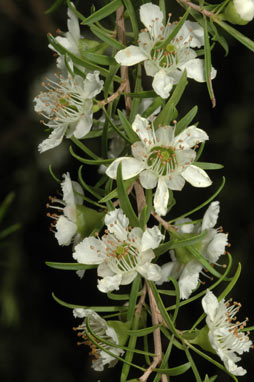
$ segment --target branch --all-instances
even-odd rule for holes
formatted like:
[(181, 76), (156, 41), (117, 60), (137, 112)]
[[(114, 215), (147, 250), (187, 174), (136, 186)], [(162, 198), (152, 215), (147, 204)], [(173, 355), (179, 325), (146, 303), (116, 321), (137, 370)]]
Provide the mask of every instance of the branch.
[(134, 182), (134, 187), (136, 195), (137, 207), (138, 211), (138, 215), (140, 215), (140, 213), (145, 206), (146, 204), (146, 200), (143, 187), (142, 188), (141, 184), (137, 181)]
[(212, 12), (208, 11), (205, 9), (195, 4), (190, 1), (186, 0), (176, 0), (180, 5), (182, 4), (187, 7), (189, 7), (195, 10), (208, 17), (215, 19), (217, 19), (216, 15)]
[[(154, 351), (155, 355), (151, 364), (145, 372), (139, 379), (142, 382), (146, 382), (148, 378), (153, 371), (153, 367), (154, 368), (161, 362), (162, 358), (162, 346), (161, 341), (160, 328), (156, 328), (153, 333), (154, 341)], [(161, 323), (162, 319), (161, 315), (151, 289), (148, 283), (147, 282), (147, 287), (148, 291), (151, 310), (152, 316), (152, 323), (153, 325), (157, 325)], [(164, 379), (165, 381), (165, 377), (161, 377)]]
[(124, 80), (119, 87), (117, 91), (112, 94), (111, 96), (106, 99), (102, 101), (98, 102), (98, 104), (104, 106), (109, 103), (114, 101), (114, 99), (118, 97), (125, 89), (127, 89), (128, 84), (127, 81), (128, 80)]
[(174, 230), (175, 232), (175, 227), (168, 223), (156, 213), (152, 209), (151, 213), (154, 217), (167, 231), (171, 231)]
[[(121, 43), (125, 45), (126, 43), (125, 38), (125, 34), (124, 13), (124, 6), (122, 6), (117, 10), (116, 15), (116, 19), (117, 31), (118, 39)], [(126, 92), (129, 93), (131, 92), (128, 74), (128, 67), (126, 66), (121, 66), (120, 73), (121, 71), (121, 77), (125, 82), (126, 80)], [(125, 102), (126, 110), (127, 114), (129, 114), (131, 107), (131, 99), (129, 96), (125, 96)]]

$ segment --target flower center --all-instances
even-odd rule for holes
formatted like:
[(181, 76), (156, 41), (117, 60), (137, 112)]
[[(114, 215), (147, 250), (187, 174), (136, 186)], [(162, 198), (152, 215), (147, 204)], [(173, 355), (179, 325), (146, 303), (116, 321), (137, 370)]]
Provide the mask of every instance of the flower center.
[(160, 49), (155, 47), (151, 52), (151, 54), (153, 61), (157, 62), (158, 65), (163, 68), (168, 68), (177, 63), (176, 54), (176, 49), (174, 45), (173, 44), (169, 44), (165, 47), (167, 48)]
[(171, 147), (153, 147), (153, 148), (150, 152), (147, 162), (148, 165), (159, 175), (166, 175), (172, 172), (176, 169), (177, 165), (176, 155), (174, 149)]

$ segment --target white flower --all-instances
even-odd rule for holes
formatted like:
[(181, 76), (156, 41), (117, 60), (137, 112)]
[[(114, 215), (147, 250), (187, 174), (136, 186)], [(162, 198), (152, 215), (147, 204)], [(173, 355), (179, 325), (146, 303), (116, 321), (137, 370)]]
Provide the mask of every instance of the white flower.
[(207, 315), (206, 322), (209, 329), (208, 336), (211, 345), (223, 362), (227, 370), (234, 375), (241, 376), (246, 374), (246, 370), (236, 365), (236, 363), (241, 359), (235, 354), (241, 355), (245, 352), (249, 351), (252, 344), (247, 335), (240, 330), (246, 326), (247, 319), (243, 322), (236, 321), (236, 315), (242, 305), (234, 301), (232, 305), (229, 301), (225, 302), (224, 300), (219, 301), (211, 291), (207, 290), (206, 294), (202, 300), (202, 304), (204, 311)]
[(83, 190), (81, 186), (76, 181), (71, 181), (70, 173), (63, 174), (64, 180), (61, 184), (63, 195), (63, 199), (61, 200), (56, 198), (50, 197), (52, 205), (48, 204), (47, 205), (48, 208), (52, 208), (58, 211), (62, 211), (64, 213), (61, 215), (47, 213), (48, 216), (54, 219), (55, 223), (51, 223), (51, 227), (60, 246), (61, 245), (66, 246), (70, 245), (73, 239), (76, 243), (79, 239), (76, 214), (76, 205), (82, 205), (83, 201), (82, 197), (76, 194), (77, 193), (83, 195)]
[(254, 0), (233, 0), (233, 4), (236, 11), (243, 20), (248, 21), (248, 22), (253, 20), (254, 16)]
[[(70, 52), (79, 57), (80, 55), (79, 45), (81, 37), (80, 32), (79, 22), (77, 17), (73, 11), (69, 8), (67, 12), (68, 18), (67, 24), (68, 28), (68, 32), (64, 33), (64, 36), (57, 36), (56, 38), (57, 42)], [(62, 70), (65, 70), (65, 59), (63, 55), (59, 55), (57, 59), (57, 67)], [(51, 44), (49, 44), (49, 48), (53, 50), (58, 54), (59, 54)], [(71, 5), (75, 8), (75, 6), (71, 1)]]
[(182, 190), (186, 180), (195, 187), (206, 187), (210, 186), (212, 182), (204, 170), (192, 164), (196, 156), (196, 152), (191, 148), (199, 143), (209, 139), (206, 133), (195, 126), (190, 126), (177, 136), (175, 136), (175, 127), (169, 126), (160, 127), (155, 131), (147, 119), (137, 115), (131, 127), (141, 139), (132, 145), (132, 153), (134, 157), (121, 157), (115, 160), (107, 169), (106, 174), (111, 178), (116, 179), (118, 163), (122, 162), (122, 173), (123, 179), (128, 179), (134, 177), (139, 174), (139, 178), (142, 185), (145, 189), (151, 189), (157, 186), (154, 201), (155, 211), (160, 215), (166, 215), (169, 196), (169, 189), (174, 190)]
[[(116, 61), (124, 66), (131, 66), (144, 61), (145, 70), (147, 75), (154, 77), (152, 85), (156, 93), (163, 98), (168, 98), (173, 85), (179, 82), (182, 71), (186, 68), (187, 76), (199, 82), (205, 82), (204, 60), (197, 58), (197, 54), (193, 48), (199, 48), (204, 45), (204, 36), (202, 27), (197, 22), (185, 21), (181, 29), (166, 47), (159, 49), (158, 44), (165, 40), (177, 25), (168, 22), (165, 27), (162, 22), (163, 18), (163, 14), (159, 7), (151, 3), (146, 3), (140, 7), (140, 19), (146, 28), (139, 34), (138, 46), (132, 45), (118, 52), (115, 57)], [(216, 77), (216, 71), (212, 67), (211, 78)]]
[[(190, 219), (183, 219), (176, 221), (176, 226), (179, 233), (186, 237), (190, 237), (194, 234), (196, 235), (202, 233), (205, 229), (207, 232), (205, 238), (196, 245), (201, 255), (209, 261), (209, 263), (216, 263), (220, 256), (224, 254), (226, 246), (228, 242), (228, 235), (222, 232), (221, 233), (221, 228), (217, 229), (214, 228), (218, 218), (220, 206), (218, 201), (216, 201), (211, 203), (204, 215), (202, 222), (203, 223), (194, 225)], [(172, 262), (167, 263), (162, 266), (162, 278), (156, 283), (160, 285), (164, 282), (168, 281), (168, 276), (170, 275), (178, 280), (180, 292), (180, 297), (183, 299), (187, 299), (195, 288), (197, 287), (199, 279), (199, 274), (202, 270), (202, 265), (195, 259), (184, 249), (178, 248), (180, 249), (175, 250), (175, 255), (171, 252)]]
[[(89, 309), (78, 308), (73, 310), (74, 317), (83, 318), (88, 318), (90, 326), (93, 332), (101, 338), (106, 341), (110, 342), (114, 344), (119, 345), (119, 340), (116, 331), (112, 327), (108, 326), (107, 322), (95, 312)], [(95, 358), (92, 363), (92, 368), (97, 371), (103, 371), (105, 365), (112, 367), (116, 365), (117, 359), (112, 356), (101, 349), (96, 347), (97, 346), (87, 339), (85, 331), (87, 328), (86, 319), (74, 330), (80, 330), (79, 335), (84, 339), (83, 343), (89, 345), (91, 348), (91, 353)], [(103, 346), (105, 349), (118, 356), (125, 352), (120, 348), (115, 347), (107, 345), (108, 344), (98, 342), (98, 344)]]
[(160, 266), (150, 263), (155, 256), (153, 249), (157, 248), (164, 237), (156, 226), (152, 228), (147, 228), (144, 233), (139, 227), (130, 228), (128, 219), (121, 209), (116, 209), (108, 213), (105, 217), (105, 222), (107, 229), (101, 239), (93, 237), (86, 238), (76, 246), (72, 257), (80, 263), (87, 264), (98, 264), (98, 276), (103, 278), (98, 281), (98, 289), (102, 292), (106, 293), (114, 290), (118, 290), (120, 285), (130, 284), (135, 278), (138, 272), (146, 279), (155, 281), (161, 278)]
[(93, 114), (92, 109), (93, 103), (92, 99), (101, 92), (104, 82), (99, 79), (99, 72), (96, 71), (92, 73), (88, 73), (85, 79), (77, 75), (73, 77), (69, 76), (66, 80), (62, 76), (58, 76), (58, 82), (48, 79), (48, 82), (43, 84), (47, 91), (41, 93), (34, 99), (35, 105), (35, 111), (46, 119), (43, 124), (53, 130), (48, 138), (43, 141), (38, 147), (40, 152), (44, 152), (57, 146), (61, 143), (64, 136), (70, 138), (73, 136), (79, 139), (85, 136), (91, 130)]

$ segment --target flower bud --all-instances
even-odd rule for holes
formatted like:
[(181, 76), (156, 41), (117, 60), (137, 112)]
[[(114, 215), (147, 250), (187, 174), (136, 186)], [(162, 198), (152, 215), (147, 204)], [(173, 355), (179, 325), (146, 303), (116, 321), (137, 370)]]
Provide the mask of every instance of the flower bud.
[(233, 24), (242, 25), (244, 25), (251, 21), (254, 17), (254, 0), (232, 0), (225, 9), (224, 13), (223, 15), (226, 20)]

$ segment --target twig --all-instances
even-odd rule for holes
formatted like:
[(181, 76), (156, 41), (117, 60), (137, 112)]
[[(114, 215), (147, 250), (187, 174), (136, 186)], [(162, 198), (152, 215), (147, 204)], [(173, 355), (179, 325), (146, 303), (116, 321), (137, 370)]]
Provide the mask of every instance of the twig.
[(140, 215), (140, 213), (145, 206), (146, 202), (146, 200), (143, 187), (142, 188), (141, 184), (137, 181), (134, 182), (134, 187), (136, 195), (137, 207), (138, 211), (138, 215)]
[(147, 287), (146, 283), (145, 283), (142, 290), (142, 294), (141, 295), (138, 303), (136, 307), (135, 314), (140, 315), (142, 310), (142, 307), (144, 303), (147, 291)]
[(154, 217), (167, 231), (171, 231), (174, 230), (175, 232), (175, 227), (174, 227), (170, 224), (168, 223), (156, 213), (152, 209), (151, 213)]
[(187, 7), (189, 7), (195, 10), (208, 17), (212, 18), (216, 20), (217, 18), (215, 14), (214, 13), (207, 10), (195, 4), (190, 1), (186, 0), (176, 0), (180, 5), (181, 3)]
[[(125, 40), (125, 34), (124, 13), (124, 6), (122, 6), (117, 10), (116, 15), (116, 19), (117, 31), (118, 39), (121, 43), (125, 45), (126, 41)], [(126, 66), (121, 66), (120, 73), (121, 71), (121, 77), (125, 82), (126, 80), (126, 92), (129, 93), (131, 92), (128, 74), (128, 67)], [(126, 110), (127, 114), (129, 114), (131, 107), (131, 99), (129, 96), (125, 96), (125, 102)]]
[[(155, 355), (151, 364), (145, 372), (139, 379), (141, 382), (145, 382), (153, 371), (153, 367), (154, 368), (161, 362), (162, 358), (162, 346), (161, 341), (160, 328), (156, 328), (153, 333), (154, 341), (154, 351)], [(162, 319), (161, 315), (149, 284), (147, 284), (148, 293), (149, 297), (150, 304), (152, 316), (152, 323), (153, 325), (157, 325), (161, 323)], [(162, 380), (164, 379), (165, 382), (165, 376)]]
[(118, 97), (127, 87), (127, 82), (128, 81), (124, 80), (119, 87), (117, 91), (112, 94), (111, 96), (106, 99), (102, 101), (98, 102), (98, 104), (104, 106), (109, 103), (114, 101), (114, 99)]

